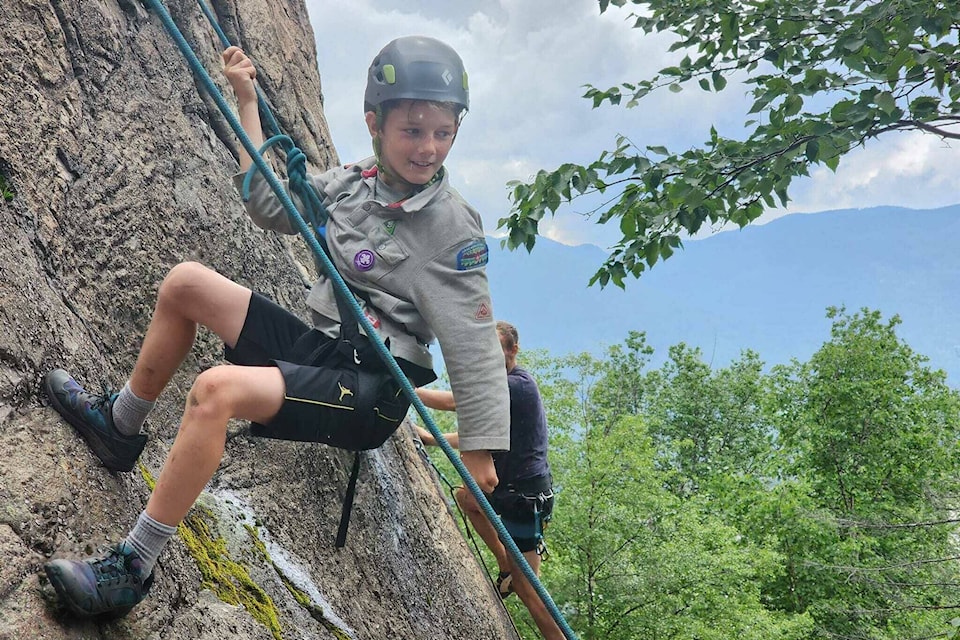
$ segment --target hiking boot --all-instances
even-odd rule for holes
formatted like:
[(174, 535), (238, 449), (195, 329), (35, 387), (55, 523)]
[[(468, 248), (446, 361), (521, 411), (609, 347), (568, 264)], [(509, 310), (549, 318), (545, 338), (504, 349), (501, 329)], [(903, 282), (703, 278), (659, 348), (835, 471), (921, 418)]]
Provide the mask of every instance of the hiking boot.
[(110, 471), (130, 471), (144, 449), (147, 439), (145, 435), (139, 434), (127, 436), (121, 433), (114, 427), (112, 415), (112, 405), (116, 396), (97, 395), (86, 392), (65, 370), (57, 369), (46, 374), (45, 382), (47, 394), (53, 406), (81, 435), (94, 453)]
[(145, 598), (154, 580), (154, 574), (144, 577), (141, 571), (143, 563), (135, 549), (127, 543), (120, 543), (110, 549), (107, 555), (101, 558), (92, 558), (80, 561), (61, 559), (54, 560), (44, 565), (44, 569), (60, 600), (70, 611), (81, 617), (91, 617), (103, 615), (114, 617), (123, 617), (137, 604)]

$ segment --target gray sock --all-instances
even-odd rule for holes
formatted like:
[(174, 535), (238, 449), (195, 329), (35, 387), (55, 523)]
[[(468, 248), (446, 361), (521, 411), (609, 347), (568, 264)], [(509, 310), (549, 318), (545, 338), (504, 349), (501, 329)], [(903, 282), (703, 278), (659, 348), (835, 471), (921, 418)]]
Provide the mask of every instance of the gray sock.
[(159, 555), (168, 540), (173, 536), (177, 529), (176, 527), (163, 524), (150, 517), (145, 510), (140, 515), (134, 527), (124, 541), (135, 549), (143, 562), (142, 575), (147, 576), (151, 573)]
[(120, 433), (129, 436), (141, 433), (146, 417), (155, 405), (155, 401), (150, 401), (140, 398), (133, 393), (128, 381), (115, 399), (112, 409), (114, 425)]

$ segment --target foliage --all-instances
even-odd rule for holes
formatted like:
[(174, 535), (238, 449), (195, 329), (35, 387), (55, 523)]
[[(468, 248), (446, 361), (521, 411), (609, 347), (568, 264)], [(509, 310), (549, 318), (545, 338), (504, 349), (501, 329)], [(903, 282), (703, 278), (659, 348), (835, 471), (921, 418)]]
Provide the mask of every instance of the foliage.
[(0, 198), (6, 202), (10, 202), (15, 196), (15, 194), (8, 182), (6, 177), (0, 172)]
[[(762, 603), (759, 585), (774, 578), (781, 568), (778, 553), (749, 542), (706, 501), (687, 499), (669, 491), (671, 472), (657, 465), (658, 446), (640, 416), (649, 402), (649, 376), (643, 371), (650, 353), (641, 333), (631, 333), (624, 345), (613, 347), (602, 362), (584, 353), (560, 359), (555, 366), (572, 377), (563, 394), (552, 394), (547, 404), (551, 422), (551, 459), (557, 494), (557, 509), (549, 532), (552, 560), (544, 565), (545, 580), (568, 620), (583, 639), (602, 638), (613, 640), (643, 637), (674, 638), (802, 638), (812, 623), (807, 614), (767, 610)], [(562, 411), (553, 411), (559, 400)], [(617, 404), (631, 413), (616, 410)]]
[(748, 351), (727, 368), (713, 371), (702, 360), (699, 350), (692, 350), (683, 343), (670, 348), (668, 361), (658, 370), (649, 375), (650, 402), (648, 407), (652, 428), (660, 445), (659, 465), (673, 473), (671, 480), (672, 490), (680, 495), (691, 495), (709, 486), (712, 479), (720, 477), (722, 485), (731, 478), (764, 477), (771, 453), (770, 433), (760, 407), (763, 389), (762, 364), (757, 354)]
[(865, 310), (851, 316), (842, 309), (831, 309), (828, 314), (834, 322), (830, 340), (806, 363), (779, 368), (773, 376), (772, 394), (780, 440), (780, 483), (762, 508), (769, 513), (768, 527), (779, 530), (780, 548), (788, 563), (784, 578), (771, 586), (771, 592), (782, 609), (811, 611), (819, 628), (833, 635), (878, 638), (932, 637), (945, 631), (944, 609), (956, 608), (960, 594), (960, 577), (956, 565), (956, 512), (960, 463), (956, 454), (960, 433), (960, 398), (945, 385), (942, 372), (930, 372), (923, 359), (896, 337), (897, 316), (884, 323), (879, 313)]
[[(829, 338), (809, 360), (766, 370), (758, 355), (749, 351), (724, 368), (712, 369), (696, 350), (680, 344), (671, 348), (663, 365), (651, 370), (652, 352), (643, 333), (632, 332), (600, 358), (584, 353), (554, 358), (543, 352), (523, 353), (523, 365), (536, 376), (550, 421), (550, 459), (555, 481), (556, 509), (547, 534), (550, 557), (543, 565), (543, 584), (582, 640), (652, 638), (680, 640), (868, 638), (882, 640), (955, 637), (960, 624), (960, 568), (957, 564), (960, 490), (960, 396), (895, 334), (900, 321), (866, 309), (852, 315), (837, 307), (826, 314), (832, 323)], [(519, 602), (507, 602), (524, 638), (539, 637)]]
[[(960, 4), (935, 0), (903, 0), (895, 2), (864, 2), (860, 0), (771, 0), (764, 2), (717, 0), (632, 0), (634, 26), (645, 34), (670, 32), (677, 38), (670, 50), (684, 52), (684, 58), (651, 78), (603, 90), (590, 86), (585, 95), (597, 107), (605, 103), (633, 108), (651, 92), (664, 87), (678, 93), (694, 82), (701, 91), (723, 91), (730, 79), (747, 78), (753, 100), (745, 124), (749, 132), (744, 141), (723, 137), (712, 126), (704, 146), (677, 153), (657, 144), (640, 148), (623, 134), (589, 166), (567, 163), (552, 171), (540, 171), (530, 183), (510, 182), (513, 211), (498, 223), (510, 233), (505, 241), (510, 248), (535, 246), (540, 220), (584, 194), (601, 193), (606, 200), (597, 222), (619, 224), (622, 237), (591, 281), (624, 287), (627, 275), (637, 277), (680, 247), (683, 235), (697, 233), (704, 225), (749, 224), (766, 209), (786, 204), (793, 179), (808, 174), (811, 166), (824, 165), (835, 171), (843, 155), (873, 138), (895, 131), (923, 131), (946, 138), (960, 138), (960, 57), (956, 46), (960, 25)], [(601, 11), (628, 4), (627, 0), (599, 0)]]

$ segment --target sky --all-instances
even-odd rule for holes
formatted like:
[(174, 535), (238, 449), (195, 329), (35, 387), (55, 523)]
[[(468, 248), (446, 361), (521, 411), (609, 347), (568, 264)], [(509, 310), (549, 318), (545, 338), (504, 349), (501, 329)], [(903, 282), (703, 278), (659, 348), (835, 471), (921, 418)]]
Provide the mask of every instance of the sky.
[[(306, 0), (316, 38), (325, 112), (335, 147), (342, 162), (356, 161), (371, 154), (370, 140), (363, 121), (362, 100), (368, 64), (384, 44), (401, 35), (428, 35), (447, 42), (461, 54), (470, 80), (471, 107), (446, 163), (454, 187), (482, 213), (486, 233), (497, 236), (498, 220), (509, 215), (508, 180), (530, 180), (540, 168), (550, 170), (567, 161), (586, 165), (614, 146), (617, 135), (623, 134), (639, 146), (662, 145), (674, 152), (703, 145), (713, 124), (722, 136), (741, 138), (748, 104), (745, 88), (732, 82), (722, 93), (707, 93), (692, 85), (678, 94), (663, 90), (645, 97), (634, 110), (606, 105), (596, 110), (583, 96), (587, 83), (602, 89), (647, 78), (682, 58), (683, 52), (668, 53), (670, 35), (646, 35), (630, 26), (629, 10), (611, 6), (602, 16), (595, 0)], [(763, 214), (761, 224), (786, 214), (888, 205), (927, 209), (960, 203), (960, 141), (950, 146), (932, 134), (900, 133), (883, 137), (844, 157), (836, 174), (823, 167), (792, 183), (790, 207)], [(541, 235), (569, 245), (591, 243), (606, 249), (619, 239), (618, 225), (598, 225), (587, 213), (596, 203), (576, 204), (541, 222)]]

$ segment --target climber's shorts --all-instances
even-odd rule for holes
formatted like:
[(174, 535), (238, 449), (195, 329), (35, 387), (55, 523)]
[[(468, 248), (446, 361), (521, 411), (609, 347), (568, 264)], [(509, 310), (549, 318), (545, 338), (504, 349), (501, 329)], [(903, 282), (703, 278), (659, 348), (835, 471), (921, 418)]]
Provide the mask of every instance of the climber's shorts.
[(552, 489), (552, 479), (549, 474), (508, 484), (502, 486), (498, 485), (492, 494), (487, 496), (492, 507), (500, 517), (501, 521), (521, 552), (540, 551), (542, 546), (544, 527), (551, 520), (554, 504), (554, 495)]
[(225, 347), (225, 357), (230, 363), (247, 366), (277, 366), (281, 372), (285, 386), (285, 398), (280, 410), (269, 424), (251, 424), (251, 434), (258, 436), (298, 441), (319, 442), (351, 450), (375, 449), (390, 436), (406, 415), (409, 403), (400, 386), (378, 357), (365, 357), (363, 367), (355, 364), (352, 351), (346, 353), (340, 341), (310, 327), (290, 312), (261, 295), (254, 292), (237, 345), (233, 348)]

